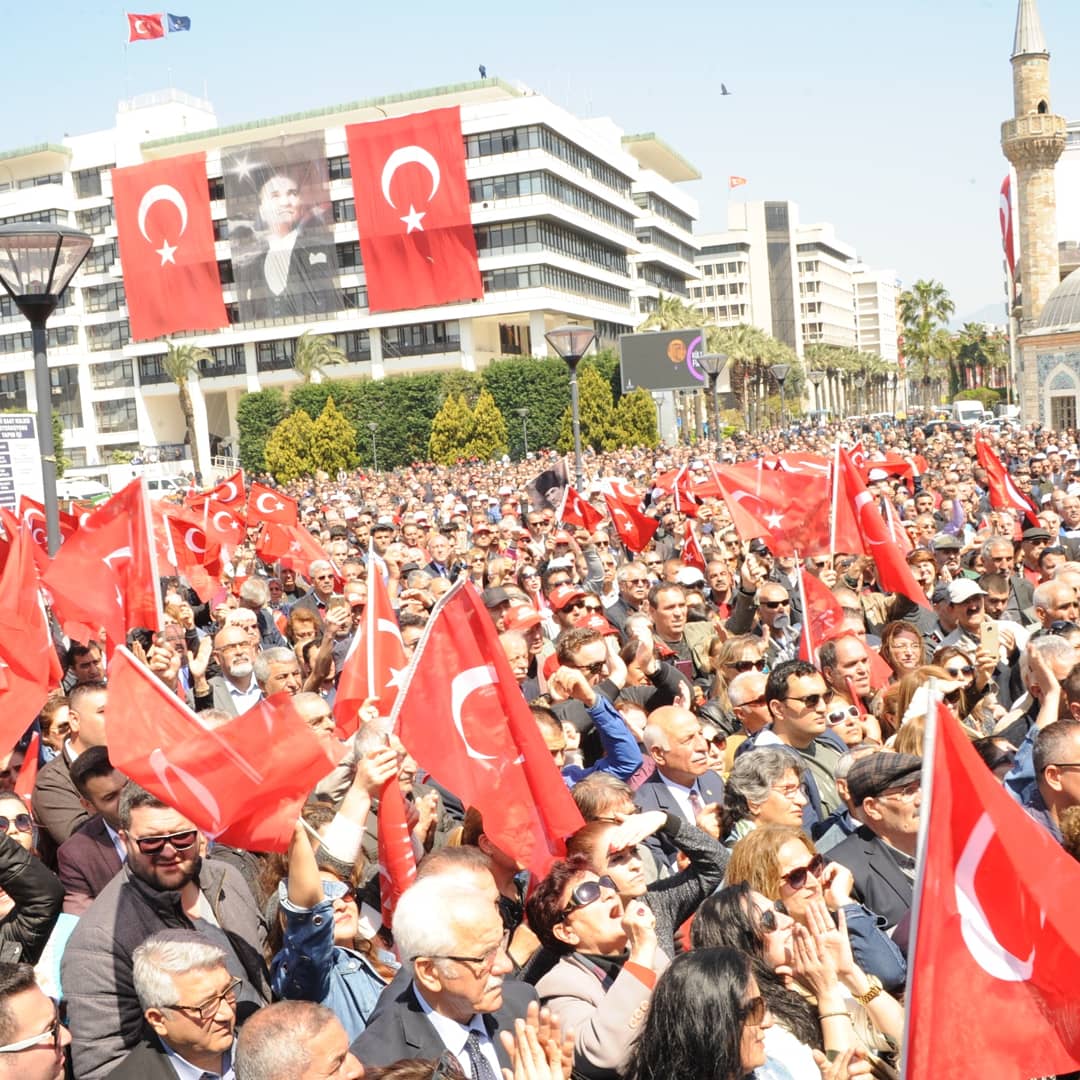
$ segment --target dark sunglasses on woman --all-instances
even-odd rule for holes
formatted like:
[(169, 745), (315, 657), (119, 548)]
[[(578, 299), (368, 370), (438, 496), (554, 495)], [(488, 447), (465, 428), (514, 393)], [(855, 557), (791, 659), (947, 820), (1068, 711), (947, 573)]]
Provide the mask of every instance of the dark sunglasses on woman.
[(807, 882), (808, 874), (812, 876), (819, 881), (826, 866), (826, 859), (820, 854), (815, 854), (806, 866), (798, 867), (781, 876), (781, 878), (794, 892), (803, 888)]

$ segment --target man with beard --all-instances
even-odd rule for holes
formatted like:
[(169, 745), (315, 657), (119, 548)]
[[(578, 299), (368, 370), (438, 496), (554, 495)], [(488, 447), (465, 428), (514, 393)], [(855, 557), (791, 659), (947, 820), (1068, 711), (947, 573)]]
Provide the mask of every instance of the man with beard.
[(220, 667), (221, 675), (195, 682), (194, 687), (196, 711), (212, 708), (219, 709), (232, 716), (240, 715), (257, 703), (263, 695), (254, 674), (254, 652), (248, 636), (241, 627), (227, 625), (214, 637), (214, 657)]

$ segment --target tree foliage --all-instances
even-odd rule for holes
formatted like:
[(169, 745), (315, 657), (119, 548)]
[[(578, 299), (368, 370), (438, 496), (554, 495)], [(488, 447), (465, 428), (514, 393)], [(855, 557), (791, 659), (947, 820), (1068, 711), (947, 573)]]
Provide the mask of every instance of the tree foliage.
[(264, 455), (267, 440), (271, 432), (287, 416), (288, 408), (283, 392), (275, 387), (242, 396), (237, 404), (237, 423), (239, 431), (238, 449), (241, 466), (248, 472), (259, 474), (266, 471)]
[(310, 384), (315, 374), (323, 375), (327, 367), (349, 362), (347, 355), (336, 343), (331, 335), (319, 335), (312, 331), (305, 331), (295, 342), (292, 367), (301, 377), (304, 384)]
[(650, 393), (643, 388), (639, 387), (627, 394), (621, 397), (615, 406), (613, 424), (617, 446), (630, 446), (641, 445), (654, 448), (660, 444), (655, 404)]
[(310, 455), (313, 466), (334, 477), (340, 471), (349, 471), (358, 465), (356, 429), (337, 408), (333, 396), (327, 398), (322, 411), (312, 426)]
[(429, 443), (429, 457), (438, 464), (451, 465), (466, 456), (466, 448), (470, 440), (473, 427), (473, 416), (464, 394), (448, 395), (432, 422)]
[(313, 472), (317, 466), (312, 455), (312, 449), (315, 425), (308, 413), (302, 409), (294, 412), (275, 427), (266, 442), (264, 459), (266, 468), (279, 483), (286, 483)]
[(562, 415), (569, 402), (569, 378), (567, 366), (561, 359), (553, 358), (540, 359), (506, 358), (495, 361), (482, 372), (483, 383), (506, 421), (511, 456), (520, 460), (524, 455), (524, 443), (521, 419), (516, 410), (528, 408), (526, 420), (529, 449), (534, 451), (555, 446), (559, 434)]
[(464, 457), (485, 461), (490, 461), (507, 453), (508, 449), (508, 440), (506, 424), (489, 391), (482, 389), (471, 415), (471, 427), (470, 436)]
[(202, 363), (213, 358), (211, 352), (203, 347), (190, 344), (177, 345), (170, 342), (167, 346), (167, 351), (162, 360), (162, 367), (171, 380), (177, 385), (181, 409), (184, 417), (188, 443), (190, 448), (195, 475), (202, 477), (202, 466), (195, 429), (193, 406), (190, 393), (189, 380), (193, 377), (197, 377)]

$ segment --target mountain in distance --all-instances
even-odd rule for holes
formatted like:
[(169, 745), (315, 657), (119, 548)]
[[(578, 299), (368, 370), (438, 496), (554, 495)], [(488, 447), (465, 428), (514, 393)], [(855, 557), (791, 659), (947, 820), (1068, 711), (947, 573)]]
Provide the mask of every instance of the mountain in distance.
[(991, 326), (1005, 328), (1006, 324), (1006, 317), (1004, 300), (985, 304), (976, 310), (960, 315), (954, 315), (947, 327), (952, 331), (958, 331), (967, 323), (984, 323)]

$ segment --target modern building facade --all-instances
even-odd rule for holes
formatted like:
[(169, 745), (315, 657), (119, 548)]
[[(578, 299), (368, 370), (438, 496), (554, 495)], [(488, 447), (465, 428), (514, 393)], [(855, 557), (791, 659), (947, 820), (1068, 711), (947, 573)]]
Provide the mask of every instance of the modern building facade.
[[(664, 292), (687, 294), (687, 280), (695, 278), (697, 204), (678, 185), (698, 176), (696, 169), (654, 135), (627, 136), (610, 120), (581, 119), (530, 90), (495, 79), (220, 127), (210, 103), (174, 89), (121, 102), (114, 128), (0, 154), (0, 222), (45, 221), (73, 225), (93, 235), (93, 249), (49, 324), (49, 362), (53, 396), (76, 472), (106, 464), (115, 449), (164, 459), (184, 455), (185, 428), (174, 385), (163, 370), (164, 342), (131, 343), (113, 213), (111, 168), (205, 151), (218, 265), (231, 326), (213, 334), (174, 335), (172, 340), (206, 346), (214, 357), (192, 384), (196, 434), (205, 460), (236, 448), (236, 404), (246, 392), (297, 382), (291, 363), (295, 341), (305, 329), (332, 336), (350, 359), (334, 377), (373, 377), (455, 367), (475, 369), (502, 355), (548, 355), (544, 331), (570, 320), (592, 325), (602, 345), (635, 328)], [(467, 177), (485, 297), (479, 301), (371, 315), (360, 256), (345, 125), (452, 105), (461, 106)], [(223, 160), (238, 144), (307, 135), (325, 152), (340, 289), (347, 305), (340, 312), (298, 320), (240, 320), (224, 201)], [(7, 298), (0, 300), (0, 398), (7, 408), (36, 409), (28, 326)]]

